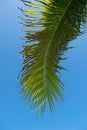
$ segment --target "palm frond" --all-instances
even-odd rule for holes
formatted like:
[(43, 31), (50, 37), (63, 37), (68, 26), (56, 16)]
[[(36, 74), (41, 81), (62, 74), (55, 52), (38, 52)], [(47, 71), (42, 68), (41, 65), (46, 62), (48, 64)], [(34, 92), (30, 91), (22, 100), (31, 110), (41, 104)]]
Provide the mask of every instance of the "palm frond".
[(27, 8), (26, 10), (22, 10), (24, 16), (23, 21), (23, 23), (26, 29), (24, 31), (26, 35), (25, 36), (24, 40), (25, 40), (27, 45), (23, 46), (23, 51), (21, 52), (23, 57), (23, 66), (21, 76), (21, 85), (23, 86), (21, 92), (24, 96), (27, 102), (30, 102), (31, 106), (42, 114), (43, 114), (45, 110), (46, 104), (48, 102), (51, 112), (54, 110), (55, 106), (54, 104), (55, 100), (58, 102), (63, 99), (63, 92), (64, 86), (60, 78), (59, 79), (59, 74), (61, 69), (65, 69), (64, 67), (60, 66), (60, 61), (66, 59), (63, 56), (64, 52), (69, 49), (68, 47), (68, 43), (83, 33), (85, 25), (86, 25), (87, 7), (86, 9), (87, 4), (87, 0), (35, 0), (31, 2), (32, 1), (26, 0), (22, 0), (23, 4), (24, 3)]

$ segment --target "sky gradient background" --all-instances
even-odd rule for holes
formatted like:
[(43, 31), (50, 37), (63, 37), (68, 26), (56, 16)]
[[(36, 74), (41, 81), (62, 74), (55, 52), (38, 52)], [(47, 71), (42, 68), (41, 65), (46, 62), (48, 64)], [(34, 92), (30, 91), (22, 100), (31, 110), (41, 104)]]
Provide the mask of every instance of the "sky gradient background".
[(17, 18), (20, 14), (20, 13), (17, 8), (18, 6), (21, 7), (21, 2), (17, 0), (6, 0), (8, 1), (4, 0), (0, 2), (1, 7), (0, 8), (0, 130), (87, 130), (87, 34), (86, 32), (83, 36), (79, 37), (71, 43), (75, 48), (67, 52), (66, 55), (68, 58), (68, 60), (64, 61), (63, 64), (67, 69), (68, 67), (68, 71), (65, 71), (61, 72), (61, 77), (65, 85), (65, 98), (64, 102), (58, 105), (56, 105), (56, 111), (52, 117), (48, 111), (43, 119), (37, 118), (35, 117), (35, 113), (33, 113), (26, 109), (25, 103), (21, 103), (19, 97), (17, 96), (19, 92), (17, 88), (18, 83), (17, 78), (18, 74), (20, 71), (22, 64), (22, 60), (20, 55), (19, 54), (22, 48), (20, 47), (25, 43), (19, 38), (23, 37), (23, 32), (21, 31), (23, 28), (19, 23), (19, 19)]

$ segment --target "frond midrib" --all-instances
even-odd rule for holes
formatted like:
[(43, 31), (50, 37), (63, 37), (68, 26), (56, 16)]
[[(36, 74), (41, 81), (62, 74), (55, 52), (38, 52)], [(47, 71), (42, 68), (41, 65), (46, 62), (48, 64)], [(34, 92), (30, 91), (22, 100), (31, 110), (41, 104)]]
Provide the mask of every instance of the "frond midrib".
[(59, 21), (55, 28), (53, 33), (52, 36), (52, 37), (47, 47), (44, 58), (44, 61), (43, 65), (44, 63), (43, 67), (43, 71), (44, 75), (43, 73), (44, 77), (43, 75), (44, 79), (44, 85), (46, 88), (46, 67), (47, 61), (47, 57), (49, 50), (50, 47), (54, 39), (54, 37), (56, 33), (56, 32), (58, 29), (61, 23), (61, 22), (63, 19), (68, 9), (72, 3), (73, 0), (70, 0), (70, 1), (67, 6), (65, 10), (64, 11), (64, 12)]

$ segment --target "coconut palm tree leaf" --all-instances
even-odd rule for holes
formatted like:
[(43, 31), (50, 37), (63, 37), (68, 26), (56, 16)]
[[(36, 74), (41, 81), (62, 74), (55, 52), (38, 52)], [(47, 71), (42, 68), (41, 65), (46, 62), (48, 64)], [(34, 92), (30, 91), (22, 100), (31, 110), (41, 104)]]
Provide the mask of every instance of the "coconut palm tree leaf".
[(26, 8), (25, 10), (21, 10), (24, 16), (23, 21), (23, 25), (25, 26), (25, 30), (24, 31), (26, 35), (25, 34), (24, 41), (25, 39), (27, 45), (23, 46), (22, 54), (23, 60), (23, 67), (21, 73), (21, 85), (23, 86), (21, 92), (24, 96), (27, 102), (30, 102), (31, 106), (42, 114), (43, 114), (45, 110), (46, 104), (48, 102), (51, 111), (52, 113), (55, 107), (54, 103), (56, 99), (57, 103), (58, 102), (63, 99), (63, 94), (64, 86), (60, 78), (59, 74), (61, 69), (65, 69), (64, 67), (60, 66), (60, 61), (65, 59), (67, 59), (63, 57), (65, 51), (69, 49), (68, 45), (70, 41), (71, 41), (83, 33), (85, 25), (86, 25), (87, 7), (87, 0), (37, 0), (31, 1), (27, 0), (23, 0), (21, 1), (25, 4)]

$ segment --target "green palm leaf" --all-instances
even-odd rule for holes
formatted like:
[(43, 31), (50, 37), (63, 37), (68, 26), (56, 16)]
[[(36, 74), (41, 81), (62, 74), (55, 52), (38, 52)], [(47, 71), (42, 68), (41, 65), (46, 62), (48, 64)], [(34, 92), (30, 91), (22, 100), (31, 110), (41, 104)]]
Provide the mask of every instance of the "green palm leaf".
[(24, 14), (23, 23), (26, 28), (24, 31), (26, 35), (25, 36), (24, 40), (27, 42), (25, 43), (29, 42), (29, 44), (24, 46), (23, 49), (22, 53), (23, 57), (23, 67), (21, 73), (21, 85), (23, 86), (21, 92), (24, 96), (27, 102), (30, 102), (31, 106), (42, 114), (43, 114), (45, 110), (46, 104), (48, 102), (51, 112), (55, 109), (54, 104), (55, 100), (58, 102), (63, 99), (63, 88), (64, 90), (63, 84), (60, 78), (59, 79), (59, 74), (61, 69), (65, 69), (61, 66), (60, 65), (60, 61), (66, 59), (64, 58), (63, 57), (64, 51), (69, 50), (68, 43), (83, 33), (86, 23), (87, 7), (86, 9), (87, 4), (87, 0), (39, 0), (35, 0), (31, 2), (27, 0), (22, 0), (22, 2), (26, 5), (27, 9), (26, 10), (22, 10), (23, 14)]

